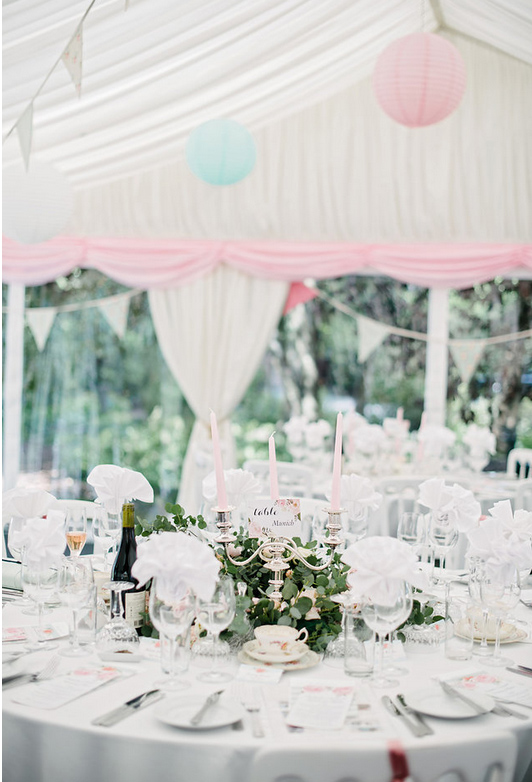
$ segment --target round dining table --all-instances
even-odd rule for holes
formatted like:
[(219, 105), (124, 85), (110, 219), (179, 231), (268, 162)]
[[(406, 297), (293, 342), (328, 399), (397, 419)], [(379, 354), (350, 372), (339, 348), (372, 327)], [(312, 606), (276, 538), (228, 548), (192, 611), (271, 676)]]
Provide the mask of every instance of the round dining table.
[[(387, 755), (392, 744), (412, 760), (422, 750), (429, 769), (431, 751), (440, 755), (448, 749), (451, 758), (455, 741), (470, 743), (472, 753), (476, 752), (475, 739), (510, 734), (517, 740), (517, 760), (512, 782), (530, 782), (532, 771), (532, 677), (518, 675), (504, 668), (484, 667), (477, 657), (463, 662), (445, 658), (442, 644), (427, 651), (407, 650), (403, 658), (395, 661), (401, 669), (397, 686), (385, 689), (373, 688), (370, 679), (345, 676), (341, 658), (322, 659), (313, 667), (281, 672), (278, 681), (264, 681), (254, 667), (243, 663), (236, 656), (223, 659), (224, 670), (234, 677), (220, 686), (203, 683), (197, 676), (205, 671), (206, 659), (192, 654), (188, 670), (180, 676), (188, 687), (174, 693), (168, 692), (158, 702), (132, 712), (129, 717), (109, 727), (92, 724), (95, 719), (139, 695), (155, 688), (162, 675), (160, 661), (151, 654), (140, 653), (138, 662), (123, 662), (116, 667), (123, 672), (119, 677), (56, 708), (17, 702), (21, 695), (33, 693), (40, 683), (32, 682), (3, 691), (3, 782), (223, 782), (246, 782), (253, 777), (253, 765), (257, 757), (283, 746), (317, 751), (334, 765), (336, 752), (349, 748), (354, 762), (364, 749)], [(467, 719), (424, 718), (434, 732), (421, 738), (413, 735), (401, 719), (393, 716), (383, 707), (382, 695), (408, 694), (436, 686), (435, 677), (461, 674), (466, 671), (487, 671), (518, 687), (528, 700), (528, 706), (511, 704), (526, 719), (489, 713)], [(369, 722), (328, 729), (327, 725), (312, 728), (290, 727), (287, 723), (287, 702), (300, 685), (336, 683), (352, 686), (357, 698), (371, 716)], [(210, 693), (220, 690), (229, 709), (236, 709), (239, 719), (222, 727), (189, 729), (170, 724), (163, 718), (172, 703), (202, 703)], [(532, 668), (532, 608), (520, 603), (514, 618), (529, 628), (527, 639), (501, 647), (515, 663)], [(4, 665), (2, 674), (37, 671), (59, 650), (25, 653), (22, 643), (3, 644), (3, 651), (23, 652), (16, 660)], [(61, 655), (55, 677), (86, 666), (116, 665), (102, 660), (94, 648), (87, 647), (87, 655), (79, 659)], [(3, 628), (34, 624), (36, 618), (23, 615), (15, 603), (6, 602), (3, 611)], [(68, 618), (63, 608), (58, 608), (45, 618), (53, 625)], [(254, 692), (253, 712), (246, 709), (249, 693)], [(67, 637), (59, 640), (59, 648), (68, 646)]]

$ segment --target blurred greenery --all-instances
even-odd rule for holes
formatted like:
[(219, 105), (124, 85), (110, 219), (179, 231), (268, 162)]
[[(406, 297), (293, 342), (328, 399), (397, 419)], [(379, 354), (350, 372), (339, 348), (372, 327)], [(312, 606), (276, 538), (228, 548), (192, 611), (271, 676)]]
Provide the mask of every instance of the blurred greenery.
[[(97, 307), (58, 314), (44, 350), (39, 354), (29, 327), (24, 334), (25, 362), (23, 400), (23, 472), (36, 481), (40, 475), (59, 496), (94, 496), (84, 480), (94, 464), (112, 462), (142, 471), (154, 487), (160, 508), (176, 499), (185, 451), (194, 416), (162, 357), (153, 328), (146, 292), (131, 297), (127, 331), (120, 341)], [(355, 409), (377, 423), (401, 406), (413, 429), (418, 428), (423, 407), (425, 342), (389, 335), (363, 365), (357, 361), (358, 336), (356, 320), (333, 307), (325, 298), (318, 297), (284, 315), (253, 382), (232, 416), (239, 464), (250, 458), (267, 458), (269, 436), (275, 429), (278, 459), (289, 460), (281, 425), (297, 413), (334, 422), (337, 410)], [(532, 448), (532, 339), (487, 346), (469, 384), (463, 383), (450, 357), (449, 362), (448, 401), (448, 425), (460, 433), (470, 421), (490, 427), (496, 432), (498, 452), (493, 465), (503, 467), (508, 449), (517, 445)], [(450, 291), (450, 333), (453, 338), (480, 338), (532, 328), (532, 283), (499, 279), (464, 291)], [(318, 282), (321, 294), (384, 324), (426, 333), (428, 290), (382, 277), (346, 277)], [(107, 297), (128, 290), (94, 270), (76, 270), (70, 276), (26, 291), (26, 306), (55, 306)]]

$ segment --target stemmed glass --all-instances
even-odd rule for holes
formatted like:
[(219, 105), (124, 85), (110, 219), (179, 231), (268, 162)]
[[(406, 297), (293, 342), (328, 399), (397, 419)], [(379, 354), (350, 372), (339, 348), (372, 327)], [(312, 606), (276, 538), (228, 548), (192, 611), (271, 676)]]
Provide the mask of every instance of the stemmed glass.
[(104, 569), (109, 565), (108, 559), (109, 551), (114, 545), (115, 537), (111, 536), (108, 531), (103, 520), (106, 515), (105, 509), (101, 507), (94, 511), (92, 523), (92, 531), (96, 550), (96, 541), (99, 541), (103, 554), (102, 558)]
[(118, 542), (121, 534), (122, 526), (122, 521), (119, 514), (112, 514), (106, 511), (103, 507), (99, 515), (99, 520), (101, 527), (113, 541), (113, 545), (111, 549), (113, 555), (116, 554), (118, 547)]
[(104, 625), (98, 632), (96, 644), (99, 652), (108, 653), (123, 652), (127, 651), (134, 653), (139, 647), (139, 638), (134, 627), (123, 618), (122, 592), (133, 589), (136, 585), (132, 582), (118, 581), (112, 581), (103, 585), (110, 590), (111, 600), (111, 620)]
[(496, 622), (495, 635), (495, 643), (493, 655), (484, 659), (484, 664), (492, 666), (504, 666), (513, 664), (513, 659), (501, 656), (500, 649), (500, 638), (502, 619), (518, 604), (521, 592), (519, 572), (513, 565), (507, 564), (495, 569), (486, 569), (480, 583), (480, 594), (482, 603), (495, 618)]
[[(11, 554), (22, 563), (24, 553), (23, 547), (19, 543), (19, 534), (23, 529), (26, 519), (21, 517), (12, 517), (9, 524), (8, 533), (8, 546)], [(38, 613), (35, 602), (31, 600), (23, 582), (22, 583), (23, 596), (16, 603), (23, 608), (23, 613), (29, 615), (35, 615)], [(43, 609), (44, 614), (49, 610)], [(22, 564), (21, 565), (21, 574), (22, 572)]]
[(28, 644), (26, 648), (31, 651), (35, 651), (44, 649), (49, 650), (58, 646), (46, 640), (44, 636), (42, 619), (44, 611), (44, 605), (47, 598), (51, 598), (58, 585), (58, 568), (56, 564), (49, 565), (32, 561), (24, 554), (22, 563), (21, 580), (25, 593), (37, 604), (38, 612), (37, 640)]
[(94, 580), (91, 562), (88, 558), (79, 559), (77, 557), (64, 558), (59, 571), (59, 579), (58, 586), (61, 603), (72, 610), (72, 631), (69, 639), (70, 643), (69, 647), (61, 650), (60, 654), (66, 656), (77, 657), (86, 655), (90, 653), (79, 644), (78, 633), (78, 620), (79, 610), (87, 606), (93, 593), (94, 588)]
[[(428, 530), (429, 539), (435, 549), (439, 549), (440, 568), (442, 576), (445, 568), (445, 562), (448, 551), (457, 543), (459, 535), (458, 531), (452, 524), (447, 513), (444, 512), (434, 511), (431, 517)], [(434, 564), (436, 556), (436, 551), (434, 551), (433, 558), (433, 582), (436, 583), (434, 576)], [(441, 579), (442, 584), (444, 579)]]
[(397, 538), (405, 542), (415, 550), (420, 546), (423, 541), (424, 535), (424, 520), (422, 514), (415, 512), (404, 512), (400, 517), (397, 530)]
[(213, 653), (211, 669), (198, 675), (199, 680), (211, 683), (217, 683), (227, 681), (233, 678), (231, 674), (219, 670), (218, 663), (218, 640), (220, 633), (230, 625), (234, 617), (236, 608), (236, 601), (234, 583), (230, 577), (223, 577), (218, 582), (211, 600), (197, 599), (197, 620), (202, 626), (213, 634)]
[[(155, 579), (151, 586), (149, 611), (151, 620), (155, 628), (159, 631), (162, 651), (162, 636), (167, 637), (169, 644), (169, 672), (166, 678), (156, 683), (167, 689), (176, 690), (191, 686), (178, 678), (179, 674), (185, 671), (188, 665), (188, 653), (190, 649), (190, 631), (195, 612), (196, 604), (194, 596), (188, 592), (182, 597), (175, 596), (165, 590), (164, 584)], [(176, 642), (178, 646), (181, 663), (178, 671), (176, 664)]]
[(368, 518), (369, 512), (367, 507), (362, 507), (359, 502), (349, 501), (346, 504), (347, 515), (346, 513), (346, 527), (345, 532), (346, 546), (359, 540), (366, 536), (368, 529)]
[(388, 601), (384, 603), (371, 602), (362, 606), (361, 615), (370, 629), (376, 632), (378, 640), (378, 663), (371, 683), (376, 687), (388, 687), (398, 685), (397, 680), (390, 679), (384, 675), (383, 661), (384, 655), (384, 640), (385, 636), (397, 629), (408, 617), (411, 613), (413, 602), (411, 586), (406, 581), (398, 581), (392, 590)]
[(484, 658), (492, 655), (492, 652), (487, 643), (489, 612), (488, 608), (483, 604), (480, 590), (480, 586), (485, 575), (485, 561), (478, 557), (471, 557), (469, 561), (469, 570), (468, 591), (474, 605), (481, 608), (482, 612), (482, 633), (481, 642), (478, 648), (473, 651), (473, 656)]
[(79, 515), (71, 510), (67, 513), (67, 518), (65, 524), (65, 530), (67, 545), (70, 551), (71, 556), (75, 557), (79, 557), (85, 545), (87, 534), (87, 518), (85, 509), (83, 509)]

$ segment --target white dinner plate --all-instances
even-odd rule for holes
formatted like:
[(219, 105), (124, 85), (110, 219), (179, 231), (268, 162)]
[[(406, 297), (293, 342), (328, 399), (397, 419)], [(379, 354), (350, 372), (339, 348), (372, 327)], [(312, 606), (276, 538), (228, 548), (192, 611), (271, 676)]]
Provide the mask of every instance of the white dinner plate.
[[(407, 705), (416, 711), (429, 716), (451, 719), (462, 719), (478, 716), (475, 710), (459, 698), (448, 695), (440, 686), (435, 685), (420, 690), (403, 694)], [(487, 713), (494, 708), (495, 702), (491, 697), (483, 693), (473, 692), (468, 690), (465, 694)]]
[(208, 730), (231, 725), (243, 719), (244, 715), (243, 708), (236, 702), (224, 701), (223, 697), (215, 704), (208, 709), (199, 725), (191, 725), (190, 720), (200, 709), (204, 704), (208, 696), (205, 694), (193, 696), (188, 695), (185, 697), (161, 702), (154, 713), (157, 719), (171, 726), (188, 730)]
[(301, 659), (309, 650), (308, 646), (303, 643), (297, 644), (297, 648), (284, 652), (281, 650), (277, 653), (263, 649), (258, 641), (254, 640), (245, 643), (242, 647), (247, 654), (258, 661), (273, 663), (282, 663), (295, 661)]

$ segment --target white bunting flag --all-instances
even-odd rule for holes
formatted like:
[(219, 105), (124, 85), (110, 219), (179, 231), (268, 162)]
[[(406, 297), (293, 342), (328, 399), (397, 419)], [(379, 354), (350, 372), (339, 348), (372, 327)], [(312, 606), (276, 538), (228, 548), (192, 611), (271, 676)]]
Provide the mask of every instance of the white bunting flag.
[(485, 340), (479, 339), (475, 340), (453, 340), (449, 342), (449, 348), (454, 362), (457, 368), (463, 382), (468, 383), (470, 380), (478, 364), (486, 345)]
[(40, 352), (44, 349), (57, 312), (56, 308), (50, 307), (44, 308), (32, 308), (26, 310), (26, 320), (31, 330), (39, 351)]
[(129, 310), (130, 298), (129, 296), (99, 305), (100, 310), (117, 336), (122, 339), (125, 333)]
[(72, 79), (79, 98), (81, 92), (82, 68), (82, 48), (83, 44), (82, 37), (82, 26), (71, 40), (63, 53), (62, 59)]
[(390, 328), (364, 316), (357, 316), (358, 340), (358, 359), (360, 363), (364, 363), (374, 350), (379, 347), (391, 330)]
[(26, 169), (28, 171), (32, 143), (33, 121), (33, 103), (30, 103), (19, 119), (16, 126), (19, 142)]

